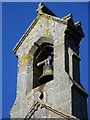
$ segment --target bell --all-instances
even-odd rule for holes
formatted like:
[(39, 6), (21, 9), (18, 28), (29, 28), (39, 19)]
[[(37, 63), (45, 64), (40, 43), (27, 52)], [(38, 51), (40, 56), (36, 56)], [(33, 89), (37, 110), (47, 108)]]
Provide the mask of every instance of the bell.
[(40, 83), (44, 83), (43, 84), (50, 81), (51, 80), (53, 80), (53, 66), (49, 64), (46, 64), (48, 65), (43, 66), (43, 73), (40, 77), (39, 79)]

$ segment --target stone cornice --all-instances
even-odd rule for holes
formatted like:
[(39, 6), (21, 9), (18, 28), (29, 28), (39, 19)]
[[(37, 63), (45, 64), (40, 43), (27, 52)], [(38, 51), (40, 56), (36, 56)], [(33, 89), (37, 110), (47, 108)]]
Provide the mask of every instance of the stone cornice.
[(72, 14), (68, 14), (68, 15), (62, 18), (62, 20), (66, 21), (67, 23), (67, 29), (71, 31), (71, 34), (72, 32), (74, 36), (76, 36), (80, 41), (80, 37), (81, 38), (85, 37), (81, 27), (81, 23), (79, 21), (75, 23), (73, 22), (73, 18)]
[(77, 82), (70, 77), (70, 74), (69, 77), (72, 82), (73, 82), (73, 86), (80, 92), (85, 96), (88, 97), (88, 95), (82, 85), (77, 83)]
[(40, 102), (39, 101), (35, 101), (31, 108), (29, 110), (25, 118), (23, 119), (25, 120), (29, 120), (31, 118), (35, 111), (37, 111), (39, 106), (40, 106)]
[[(61, 111), (59, 111), (52, 107), (44, 103), (44, 105), (42, 102), (42, 106), (40, 107), (45, 108), (50, 111), (64, 118), (69, 120), (70, 119), (77, 119), (75, 117), (65, 113)], [(79, 120), (78, 117), (77, 120)]]
[[(76, 119), (74, 116), (67, 114), (61, 111), (59, 111), (49, 105), (48, 106), (45, 102), (44, 104), (40, 99), (39, 101), (35, 101), (31, 108), (29, 110), (25, 118), (23, 119), (25, 120), (29, 120), (35, 112), (36, 111), (37, 111), (40, 106), (42, 108), (40, 109), (45, 108), (50, 111), (58, 115), (59, 116), (69, 120), (70, 119)], [(79, 120), (78, 117), (77, 119)]]

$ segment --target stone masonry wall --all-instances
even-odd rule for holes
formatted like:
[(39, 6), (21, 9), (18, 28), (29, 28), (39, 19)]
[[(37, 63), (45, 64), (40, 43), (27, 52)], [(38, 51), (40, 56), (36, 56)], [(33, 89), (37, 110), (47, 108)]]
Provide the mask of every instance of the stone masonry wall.
[[(15, 103), (10, 112), (11, 118), (24, 118), (30, 108), (34, 103), (35, 100), (39, 100), (39, 99), (41, 92), (42, 92), (44, 96), (42, 100), (41, 101), (46, 104), (53, 107), (53, 108), (66, 113), (67, 114), (71, 114), (71, 86), (72, 84), (66, 72), (65, 71), (65, 60), (64, 56), (65, 56), (64, 36), (64, 32), (66, 28), (66, 25), (61, 22), (57, 22), (51, 19), (45, 17), (41, 17), (41, 18), (31, 31), (22, 44), (19, 48), (16, 54), (17, 54), (18, 58), (18, 69), (17, 88), (17, 95)], [(37, 48), (34, 44), (34, 42), (37, 42), (37, 40), (39, 45), (46, 41), (47, 42), (52, 43), (53, 41), (54, 47), (54, 79), (51, 81), (45, 84), (44, 85), (34, 89), (32, 89), (33, 83), (33, 55), (37, 49)], [(44, 112), (43, 114), (43, 110), (38, 110), (38, 112), (35, 112), (35, 116), (36, 118), (43, 115), (44, 113), (44, 117), (50, 117), (48, 116), (55, 117), (51, 114), (47, 114), (47, 112)], [(46, 39), (38, 41), (38, 40), (43, 37), (47, 38)]]

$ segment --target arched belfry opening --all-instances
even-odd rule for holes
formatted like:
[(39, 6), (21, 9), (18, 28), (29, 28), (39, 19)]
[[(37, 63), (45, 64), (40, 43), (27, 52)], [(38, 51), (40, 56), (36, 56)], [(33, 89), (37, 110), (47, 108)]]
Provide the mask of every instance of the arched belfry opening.
[(47, 40), (47, 42), (43, 42), (40, 46), (38, 43), (39, 42), (35, 42), (34, 44), (38, 49), (35, 51), (33, 59), (33, 88), (35, 88), (43, 84), (45, 84), (45, 83), (50, 81), (53, 80), (53, 58), (54, 54), (53, 49), (53, 43), (49, 43)]

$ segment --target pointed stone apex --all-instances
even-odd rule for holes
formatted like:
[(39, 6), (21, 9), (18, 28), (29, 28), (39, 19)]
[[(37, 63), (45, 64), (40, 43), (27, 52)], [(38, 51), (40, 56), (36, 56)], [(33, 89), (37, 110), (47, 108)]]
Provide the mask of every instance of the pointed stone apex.
[(75, 27), (79, 33), (80, 33), (82, 37), (86, 37), (85, 36), (81, 26), (81, 22), (79, 21), (75, 23), (74, 22)]
[(81, 26), (81, 22), (79, 21), (75, 23), (74, 23), (76, 27)]
[(36, 11), (38, 14), (43, 14), (44, 13), (49, 15), (56, 16), (52, 11), (48, 8), (41, 2), (40, 2)]
[(65, 16), (61, 19), (67, 20), (72, 19), (72, 14), (69, 14)]

